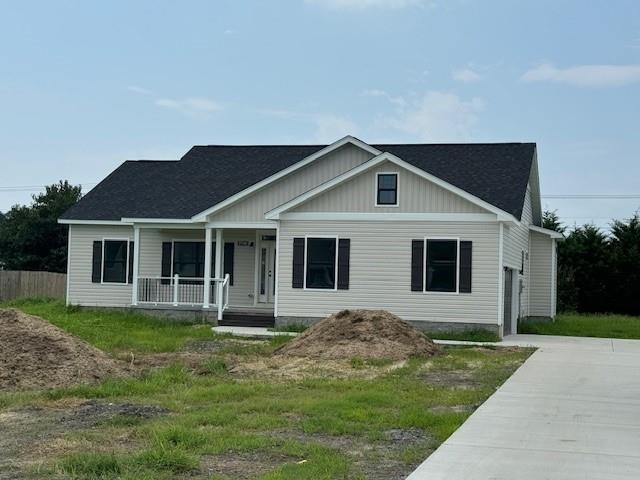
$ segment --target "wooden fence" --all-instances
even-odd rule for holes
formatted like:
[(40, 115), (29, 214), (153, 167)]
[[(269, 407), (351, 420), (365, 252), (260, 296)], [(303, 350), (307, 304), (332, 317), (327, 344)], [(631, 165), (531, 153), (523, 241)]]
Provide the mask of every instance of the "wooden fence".
[(4, 301), (22, 297), (41, 297), (66, 298), (66, 274), (40, 271), (8, 271), (0, 270), (0, 301)]

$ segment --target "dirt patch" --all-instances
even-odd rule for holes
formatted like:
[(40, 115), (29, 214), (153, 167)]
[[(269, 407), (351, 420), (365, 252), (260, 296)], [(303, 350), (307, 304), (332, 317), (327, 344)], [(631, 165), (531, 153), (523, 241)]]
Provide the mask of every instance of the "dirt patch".
[(60, 418), (60, 423), (66, 427), (77, 428), (87, 428), (117, 417), (125, 417), (141, 419), (148, 419), (167, 414), (168, 410), (158, 406), (150, 405), (142, 405), (126, 403), (105, 403), (94, 401), (90, 401), (79, 406)]
[(322, 359), (348, 359), (353, 358), (402, 360), (414, 356), (430, 356), (440, 353), (441, 349), (422, 333), (396, 316), (384, 310), (344, 310), (317, 323), (302, 334), (276, 351), (276, 355)]
[(126, 366), (99, 350), (41, 319), (12, 309), (0, 310), (0, 389), (18, 389), (63, 387), (78, 384), (96, 383), (110, 377), (120, 377), (129, 374)]
[(299, 460), (291, 456), (271, 454), (271, 455), (261, 452), (245, 452), (243, 453), (229, 453), (218, 455), (206, 455), (201, 457), (200, 466), (200, 471), (205, 474), (209, 478), (214, 475), (222, 475), (234, 479), (243, 479), (254, 478), (282, 465), (289, 462), (293, 463)]
[(186, 342), (182, 349), (183, 352), (208, 353), (214, 353), (218, 352), (227, 346), (229, 342), (222, 340), (194, 340)]

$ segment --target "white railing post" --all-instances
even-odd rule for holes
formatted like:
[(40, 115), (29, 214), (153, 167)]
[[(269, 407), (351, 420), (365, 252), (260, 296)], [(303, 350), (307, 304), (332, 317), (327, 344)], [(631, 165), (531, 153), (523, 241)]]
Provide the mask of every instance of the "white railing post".
[(179, 283), (179, 275), (175, 273), (174, 278), (173, 299), (173, 304), (174, 306), (178, 306)]
[(138, 289), (139, 263), (140, 241), (140, 227), (134, 224), (134, 243), (133, 252), (129, 252), (129, 255), (133, 255), (133, 259), (132, 286), (132, 305), (136, 306), (138, 302)]
[(217, 288), (217, 298), (218, 314), (217, 318), (218, 320), (222, 320), (223, 314), (224, 301), (223, 300), (223, 282), (219, 281), (218, 280), (216, 284)]
[(225, 295), (225, 304), (224, 308), (226, 309), (228, 307), (229, 301), (229, 294), (230, 278), (229, 274), (226, 274), (225, 277), (226, 290)]
[(207, 310), (210, 306), (211, 279), (212, 239), (212, 229), (207, 227), (205, 229), (205, 249), (204, 280), (203, 303), (203, 308)]

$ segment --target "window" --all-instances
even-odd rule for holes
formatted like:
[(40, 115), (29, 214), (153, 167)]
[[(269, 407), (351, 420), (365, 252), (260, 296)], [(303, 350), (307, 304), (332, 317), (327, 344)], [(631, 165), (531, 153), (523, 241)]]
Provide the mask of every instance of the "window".
[(128, 246), (129, 244), (128, 240), (103, 240), (103, 256), (102, 283), (127, 283), (128, 267)]
[(337, 238), (306, 238), (305, 265), (305, 288), (314, 289), (336, 289), (336, 279), (337, 267), (336, 263), (337, 257)]
[(451, 292), (456, 293), (458, 290), (458, 240), (450, 239), (426, 239), (425, 276), (425, 290), (433, 292)]
[(178, 275), (182, 277), (200, 278), (204, 277), (204, 260), (205, 256), (204, 247), (204, 242), (174, 242), (173, 261), (173, 275)]
[(377, 182), (376, 206), (398, 206), (398, 173), (377, 173)]

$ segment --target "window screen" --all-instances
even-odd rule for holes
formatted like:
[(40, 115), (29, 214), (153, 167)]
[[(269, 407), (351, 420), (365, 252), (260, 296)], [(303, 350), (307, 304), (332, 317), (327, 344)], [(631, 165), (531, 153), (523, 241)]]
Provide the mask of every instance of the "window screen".
[(426, 290), (438, 292), (457, 292), (457, 240), (435, 240), (427, 239), (426, 244)]
[(104, 240), (103, 269), (102, 281), (108, 283), (127, 283), (128, 247), (128, 241), (124, 240)]
[(377, 177), (377, 205), (397, 205), (397, 174), (379, 174)]
[(204, 246), (204, 242), (175, 242), (173, 256), (173, 275), (177, 274), (181, 277), (201, 278), (204, 277), (204, 261), (205, 257)]

